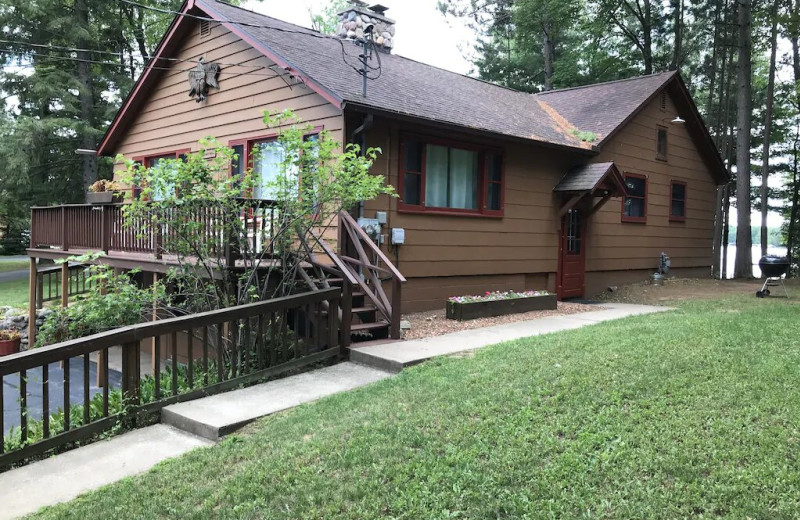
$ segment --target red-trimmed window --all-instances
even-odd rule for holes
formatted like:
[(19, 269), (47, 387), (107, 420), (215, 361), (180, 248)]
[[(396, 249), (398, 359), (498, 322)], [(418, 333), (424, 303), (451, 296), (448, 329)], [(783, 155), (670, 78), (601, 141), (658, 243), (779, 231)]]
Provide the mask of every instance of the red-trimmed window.
[(647, 218), (647, 177), (643, 175), (626, 173), (625, 178), (627, 193), (622, 202), (622, 222), (646, 222)]
[(687, 184), (685, 182), (673, 180), (670, 185), (670, 221), (685, 221), (686, 217)]
[[(278, 178), (284, 156), (284, 151), (276, 133), (271, 135), (228, 142), (234, 152), (235, 156), (231, 164), (231, 176), (241, 178), (248, 167), (252, 168), (254, 177), (254, 186), (252, 192), (247, 195), (257, 199), (270, 199), (275, 198), (274, 185), (270, 185)], [(322, 127), (314, 129), (303, 137), (305, 141), (317, 141)], [(302, 174), (299, 174), (300, 180), (302, 186)], [(303, 186), (303, 192), (308, 191)]]
[(503, 157), (500, 151), (482, 147), (443, 140), (409, 135), (401, 140), (399, 191), (401, 197), (399, 207), (400, 211), (454, 214), (502, 216), (504, 184)]
[[(151, 168), (157, 166), (162, 162), (166, 160), (180, 159), (184, 161), (191, 150), (185, 149), (134, 158), (134, 161), (139, 168)], [(134, 179), (134, 185), (132, 189), (132, 194), (135, 199), (139, 198), (143, 190), (141, 177), (137, 176)], [(163, 200), (175, 190), (175, 186), (170, 185), (166, 187), (165, 193), (153, 193), (153, 200)]]

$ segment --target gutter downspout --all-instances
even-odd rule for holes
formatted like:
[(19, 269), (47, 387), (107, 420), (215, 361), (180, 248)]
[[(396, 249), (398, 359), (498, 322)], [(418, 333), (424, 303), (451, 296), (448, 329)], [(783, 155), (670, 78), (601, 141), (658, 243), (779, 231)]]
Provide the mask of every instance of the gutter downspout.
[[(364, 156), (366, 145), (366, 131), (372, 127), (374, 123), (374, 119), (373, 114), (370, 113), (365, 115), (361, 125), (354, 130), (350, 135), (349, 143), (357, 144), (359, 147), (359, 156)], [(360, 201), (358, 209), (358, 217), (360, 218), (364, 216), (364, 202)]]

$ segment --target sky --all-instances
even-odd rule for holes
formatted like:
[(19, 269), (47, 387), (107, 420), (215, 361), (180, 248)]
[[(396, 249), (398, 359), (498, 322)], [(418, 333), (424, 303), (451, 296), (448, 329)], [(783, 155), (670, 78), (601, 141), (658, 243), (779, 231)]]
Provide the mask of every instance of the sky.
[[(469, 49), (469, 44), (474, 38), (472, 32), (457, 20), (447, 19), (438, 11), (436, 0), (380, 0), (380, 3), (388, 8), (386, 16), (396, 21), (396, 39), (393, 53), (455, 72), (465, 74), (470, 71), (471, 66), (461, 49)], [(248, 0), (242, 3), (242, 7), (289, 22), (309, 28), (311, 22), (310, 10), (319, 14), (330, 0)]]

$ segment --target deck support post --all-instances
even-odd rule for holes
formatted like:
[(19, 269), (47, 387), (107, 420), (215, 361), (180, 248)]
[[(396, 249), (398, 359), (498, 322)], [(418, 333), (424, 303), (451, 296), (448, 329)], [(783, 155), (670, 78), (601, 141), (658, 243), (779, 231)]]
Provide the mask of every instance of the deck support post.
[(38, 276), (35, 257), (30, 257), (29, 264), (29, 295), (28, 308), (29, 312), (28, 317), (28, 348), (31, 348), (35, 342), (36, 336), (37, 287)]
[(64, 308), (68, 307), (69, 301), (69, 283), (70, 279), (69, 264), (66, 260), (61, 265), (61, 307)]
[[(103, 387), (103, 381), (105, 380), (106, 364), (104, 359), (106, 355), (107, 349), (98, 351), (97, 363), (96, 378), (96, 386), (99, 388)], [(99, 291), (101, 295), (105, 295), (107, 291), (105, 281), (101, 280), (100, 282)], [(123, 354), (124, 357), (124, 351)]]
[[(152, 321), (157, 321), (158, 317), (158, 303), (156, 300), (155, 295), (159, 278), (159, 274), (156, 272), (152, 272), (152, 289), (154, 294), (152, 312)], [(154, 378), (160, 377), (156, 372), (156, 344), (157, 340), (155, 336), (151, 340), (151, 371)]]

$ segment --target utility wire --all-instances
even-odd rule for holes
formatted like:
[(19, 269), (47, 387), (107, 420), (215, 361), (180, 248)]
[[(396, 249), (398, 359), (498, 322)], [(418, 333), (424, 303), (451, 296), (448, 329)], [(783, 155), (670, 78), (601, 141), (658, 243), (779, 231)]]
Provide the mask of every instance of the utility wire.
[[(28, 55), (57, 60), (79, 62), (116, 67), (127, 66), (127, 65), (115, 62), (94, 60), (80, 59), (75, 57), (57, 56), (33, 52)], [(271, 74), (260, 73), (256, 71), (251, 71), (241, 72), (238, 74), (246, 74), (255, 76), (274, 77), (283, 76), (269, 67), (261, 66), (256, 67), (260, 69), (270, 70)], [(156, 65), (144, 64), (143, 70), (151, 69), (156, 70), (174, 72), (188, 72), (194, 69), (189, 69), (177, 70), (172, 68), (155, 66)], [(21, 65), (20, 68), (29, 68), (34, 67), (34, 65)], [(198, 63), (191, 60), (176, 60), (192, 63)], [(230, 66), (244, 66), (236, 64), (227, 64)]]
[[(336, 41), (340, 46), (344, 63), (360, 74), (362, 74), (361, 69), (348, 61), (346, 57), (355, 58), (347, 53), (342, 39), (328, 35), (321, 34), (310, 29), (306, 30), (295, 30), (277, 27), (270, 25), (226, 19), (220, 20), (214, 18), (186, 13), (181, 12), (168, 9), (154, 7), (141, 4), (132, 0), (118, 0), (121, 2), (138, 7), (142, 9), (203, 21), (218, 23), (230, 23), (246, 27), (257, 28), (291, 34), (299, 34), (329, 41)], [(379, 66), (376, 69), (368, 65), (366, 66), (372, 70), (380, 70), (380, 57), (378, 57)], [(377, 79), (380, 75), (380, 71), (377, 77), (368, 77), (368, 79)]]
[[(80, 52), (99, 53), (119, 57), (128, 57), (128, 54), (106, 51), (49, 45), (37, 44), (26, 42), (0, 39), (0, 43), (16, 45), (22, 45), (37, 48), (53, 50), (61, 50), (71, 52)], [(228, 66), (245, 67), (257, 69), (268, 69), (269, 67), (265, 66), (248, 64), (244, 62), (236, 63), (231, 63), (219, 62), (215, 60), (214, 62), (222, 66)], [(169, 57), (160, 57), (158, 58), (152, 57), (151, 60), (161, 60), (186, 63), (198, 64), (200, 60), (194, 60)], [(88, 61), (77, 58), (53, 56), (57, 58), (69, 58), (81, 61)], [(45, 56), (52, 56), (47, 55), (32, 53), (32, 55)], [(0, 48), (0, 53), (5, 52)], [(104, 62), (108, 64), (114, 62)], [(119, 66), (122, 64), (114, 64)]]

